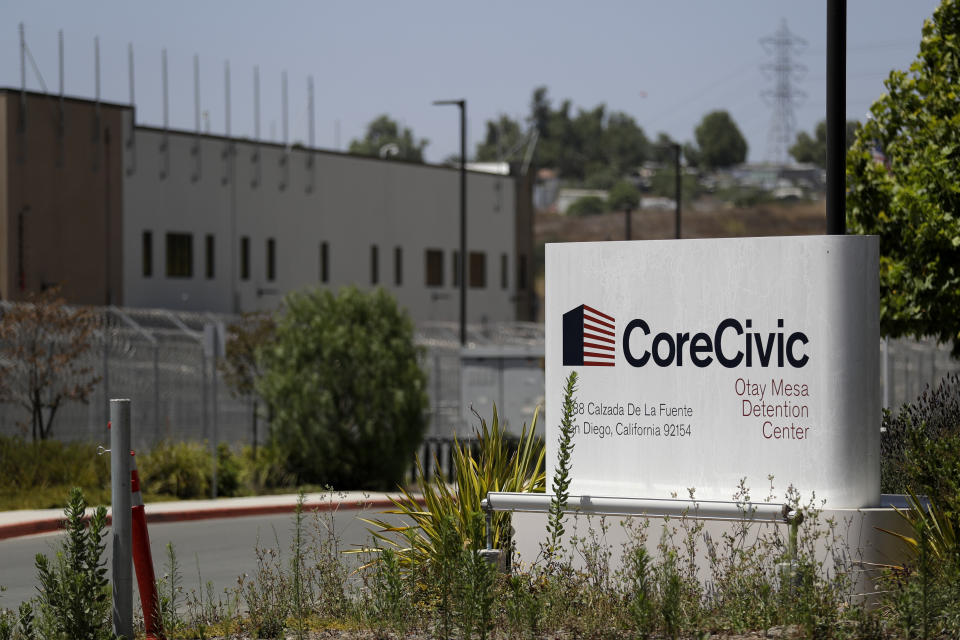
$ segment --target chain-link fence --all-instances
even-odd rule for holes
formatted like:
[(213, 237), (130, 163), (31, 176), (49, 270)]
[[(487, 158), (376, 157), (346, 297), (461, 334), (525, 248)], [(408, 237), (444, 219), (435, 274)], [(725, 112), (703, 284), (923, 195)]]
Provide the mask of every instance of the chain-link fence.
[[(214, 365), (214, 344), (204, 336), (207, 325), (229, 326), (236, 317), (207, 313), (103, 307), (96, 309), (96, 328), (85, 362), (100, 379), (87, 404), (72, 402), (62, 405), (55, 418), (51, 437), (61, 440), (108, 442), (107, 424), (110, 398), (132, 399), (133, 448), (148, 449), (160, 439), (226, 442), (235, 445), (266, 442), (268, 427), (255, 409), (251, 398), (233, 396)], [(419, 326), (414, 339), (424, 348), (422, 363), (429, 379), (429, 438), (469, 437), (473, 427), (462, 418), (459, 329), (457, 323), (432, 323)], [(468, 327), (469, 346), (500, 345), (543, 345), (542, 326), (531, 323), (502, 323)], [(1, 404), (0, 409), (0, 435), (28, 434), (29, 411), (12, 404)], [(222, 354), (222, 344), (216, 350)]]
[[(203, 337), (206, 325), (228, 326), (236, 318), (215, 314), (103, 307), (96, 310), (97, 325), (87, 363), (101, 379), (87, 404), (67, 403), (57, 413), (51, 436), (58, 439), (106, 442), (109, 398), (131, 398), (134, 448), (148, 448), (161, 439), (229, 442), (232, 446), (266, 441), (268, 427), (254, 409), (252, 398), (233, 397), (214, 366), (212, 343)], [(489, 421), (494, 401), (511, 424), (510, 432), (517, 433), (543, 399), (543, 325), (532, 323), (494, 323), (468, 326), (468, 350), (460, 349), (458, 324), (434, 322), (417, 327), (415, 341), (424, 348), (423, 365), (429, 379), (429, 425), (426, 437), (431, 447), (447, 451), (450, 437), (470, 438), (477, 421), (468, 409), (472, 405)], [(881, 345), (881, 387), (884, 406), (895, 407), (914, 400), (927, 384), (937, 384), (945, 374), (960, 371), (960, 362), (949, 355), (949, 348), (930, 341), (892, 340)], [(30, 415), (21, 407), (6, 403), (0, 406), (0, 433), (7, 435), (22, 433)], [(543, 417), (538, 431), (543, 434)]]

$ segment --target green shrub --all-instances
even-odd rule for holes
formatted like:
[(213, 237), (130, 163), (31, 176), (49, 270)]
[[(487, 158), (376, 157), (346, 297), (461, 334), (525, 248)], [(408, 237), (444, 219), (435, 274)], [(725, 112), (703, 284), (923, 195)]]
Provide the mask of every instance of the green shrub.
[(601, 214), (607, 211), (607, 204), (604, 199), (596, 196), (584, 196), (579, 198), (569, 205), (566, 211), (566, 215), (577, 216), (577, 217)]
[(138, 456), (138, 467), (144, 488), (154, 493), (169, 495), (179, 498), (195, 498), (209, 496), (212, 471), (212, 459), (208, 448), (205, 444), (196, 442), (181, 442), (159, 441), (148, 453)]
[(347, 286), (337, 294), (317, 289), (287, 294), (276, 328), (275, 338), (262, 349), (264, 375), (257, 381), (257, 389), (272, 411), (272, 442), (280, 449), (297, 481), (354, 489), (391, 489), (402, 479), (426, 428), (426, 377), (418, 362), (421, 352), (414, 344), (412, 321), (389, 294), (380, 289), (368, 294)]
[(99, 456), (95, 444), (75, 442), (65, 443), (53, 440), (30, 442), (21, 437), (0, 437), (0, 502), (0, 510), (12, 509), (62, 507), (71, 487), (80, 487), (97, 502), (108, 501), (110, 476), (109, 465), (109, 456)]
[(882, 421), (881, 448), (881, 488), (884, 493), (906, 493), (910, 490), (928, 495), (948, 509), (948, 502), (956, 499), (958, 476), (957, 471), (960, 467), (960, 375), (952, 374), (945, 377), (936, 388), (927, 388), (913, 403), (903, 405), (896, 414), (885, 410)]

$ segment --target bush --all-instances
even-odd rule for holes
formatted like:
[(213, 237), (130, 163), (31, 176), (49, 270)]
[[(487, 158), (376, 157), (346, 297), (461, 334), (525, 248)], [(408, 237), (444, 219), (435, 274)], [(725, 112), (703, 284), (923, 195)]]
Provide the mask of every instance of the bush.
[(585, 216), (601, 214), (607, 211), (607, 204), (602, 198), (595, 196), (583, 196), (574, 201), (567, 209), (566, 214), (572, 216)]
[(83, 443), (67, 443), (51, 440), (30, 442), (21, 437), (0, 437), (0, 506), (0, 510), (30, 508), (64, 507), (64, 497), (72, 486), (79, 486), (96, 502), (108, 501), (110, 476), (109, 456), (99, 456), (95, 444)]
[(943, 379), (936, 388), (927, 388), (913, 404), (904, 404), (896, 414), (885, 410), (882, 423), (881, 448), (881, 488), (884, 493), (907, 493), (910, 488), (917, 492), (926, 494), (943, 504), (942, 499), (956, 493), (956, 487), (949, 484), (960, 466), (960, 376), (952, 374)]
[(149, 453), (139, 456), (138, 464), (139, 472), (144, 488), (153, 493), (165, 494), (180, 498), (195, 498), (208, 496), (210, 492), (210, 483), (212, 472), (212, 458), (206, 445), (198, 442), (177, 442), (159, 441)]
[(620, 181), (613, 186), (609, 193), (607, 200), (608, 209), (612, 211), (624, 211), (628, 209), (635, 210), (639, 208), (640, 194), (637, 188), (629, 182), (625, 181)]
[(272, 440), (286, 458), (289, 470), (302, 482), (324, 483), (339, 488), (387, 489), (395, 486), (403, 477), (426, 428), (426, 377), (417, 362), (421, 351), (414, 345), (412, 321), (389, 294), (380, 289), (368, 294), (348, 286), (335, 295), (329, 291), (313, 290), (288, 294), (277, 322), (276, 338), (262, 349), (264, 374), (257, 383), (258, 392), (273, 411)]

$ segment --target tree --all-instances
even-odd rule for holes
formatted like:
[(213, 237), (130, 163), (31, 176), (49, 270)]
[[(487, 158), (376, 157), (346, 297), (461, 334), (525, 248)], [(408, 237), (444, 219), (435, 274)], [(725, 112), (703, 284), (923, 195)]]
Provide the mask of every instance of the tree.
[(85, 357), (91, 346), (91, 338), (96, 326), (96, 318), (92, 310), (85, 308), (68, 308), (56, 287), (39, 294), (30, 294), (26, 303), (12, 304), (4, 310), (0, 319), (0, 401), (17, 404), (29, 412), (33, 441), (47, 439), (51, 434), (54, 419), (60, 407), (71, 400), (86, 403), (100, 379), (85, 362)]
[(252, 439), (254, 456), (256, 456), (257, 441), (258, 397), (256, 391), (256, 383), (264, 372), (261, 354), (261, 349), (273, 339), (276, 327), (273, 316), (265, 312), (249, 312), (241, 315), (238, 321), (228, 326), (224, 358), (219, 361), (219, 370), (223, 376), (223, 380), (234, 397), (252, 398), (252, 424), (253, 428)]
[(631, 183), (627, 181), (620, 181), (613, 186), (608, 195), (607, 202), (607, 208), (612, 211), (623, 211), (629, 209), (634, 210), (638, 208), (640, 195), (639, 190)]
[(960, 103), (957, 89), (960, 79), (960, 0), (944, 0), (924, 26), (919, 55), (908, 71), (892, 71), (885, 83), (888, 92), (871, 105), (871, 116), (859, 130), (847, 157), (847, 213), (850, 232), (880, 236), (881, 329), (886, 336), (935, 336), (940, 342), (951, 343), (954, 356), (960, 356), (960, 181)]
[(384, 490), (395, 487), (408, 469), (426, 427), (426, 378), (418, 363), (420, 351), (413, 342), (413, 323), (390, 295), (380, 289), (368, 294), (349, 286), (336, 294), (318, 289), (288, 294), (277, 320), (275, 338), (261, 350), (264, 373), (255, 386), (273, 413), (272, 440), (288, 460), (288, 468), (302, 482), (326, 484), (339, 488)]
[(490, 162), (507, 160), (506, 154), (522, 141), (525, 134), (520, 123), (501, 113), (497, 121), (486, 121), (486, 135), (484, 141), (477, 145), (476, 154), (476, 160), (482, 162)]
[[(822, 120), (815, 126), (814, 136), (810, 136), (807, 132), (802, 131), (798, 133), (795, 144), (788, 151), (795, 161), (802, 163), (813, 163), (820, 167), (826, 167), (826, 121)], [(858, 121), (848, 120), (845, 127), (845, 149), (849, 150), (855, 138), (857, 129), (860, 125)]]
[(715, 169), (728, 167), (745, 161), (747, 154), (747, 142), (728, 112), (721, 110), (707, 113), (695, 130), (695, 137), (699, 150), (697, 157), (698, 164), (708, 169)]
[(348, 151), (353, 154), (382, 157), (389, 157), (418, 162), (423, 162), (423, 152), (428, 143), (427, 139), (416, 140), (410, 128), (405, 128), (401, 131), (399, 125), (385, 114), (380, 116), (368, 124), (366, 134), (362, 140), (352, 139)]
[(676, 143), (666, 132), (659, 132), (656, 140), (651, 149), (651, 157), (653, 161), (661, 165), (667, 165), (674, 166), (676, 158)]

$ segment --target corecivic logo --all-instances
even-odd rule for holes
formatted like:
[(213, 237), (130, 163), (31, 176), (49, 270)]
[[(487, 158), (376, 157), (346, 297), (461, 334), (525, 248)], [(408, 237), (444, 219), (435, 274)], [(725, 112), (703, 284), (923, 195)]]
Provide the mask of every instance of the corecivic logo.
[[(709, 366), (715, 362), (726, 368), (749, 367), (784, 367), (803, 368), (810, 360), (805, 348), (809, 343), (809, 337), (801, 330), (786, 334), (784, 319), (777, 320), (777, 331), (769, 332), (753, 331), (753, 321), (747, 318), (743, 323), (731, 317), (721, 321), (712, 332), (654, 332), (645, 320), (637, 318), (630, 321), (623, 330), (622, 345), (624, 358), (632, 367), (643, 367), (651, 363), (659, 367), (692, 365), (701, 368)], [(580, 305), (563, 315), (563, 366), (614, 366), (616, 347), (615, 318), (586, 305)]]
[(586, 305), (580, 305), (563, 315), (563, 366), (615, 366), (615, 318)]

